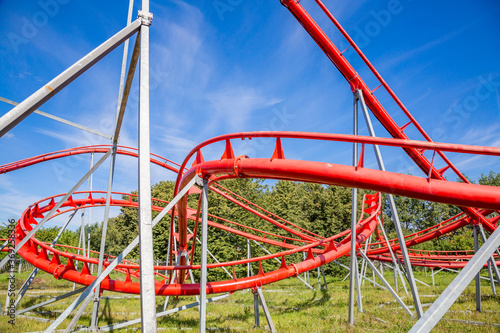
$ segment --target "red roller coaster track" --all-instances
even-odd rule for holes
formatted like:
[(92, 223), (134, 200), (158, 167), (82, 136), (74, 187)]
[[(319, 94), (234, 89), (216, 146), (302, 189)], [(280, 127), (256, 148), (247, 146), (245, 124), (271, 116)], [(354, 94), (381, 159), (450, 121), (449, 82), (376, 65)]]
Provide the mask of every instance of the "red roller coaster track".
[[(245, 223), (211, 215), (208, 225), (212, 228), (281, 249), (272, 254), (207, 265), (208, 269), (225, 268), (232, 270), (232, 277), (228, 280), (208, 282), (207, 293), (231, 292), (260, 286), (298, 275), (350, 254), (352, 241), (359, 248), (364, 244), (369, 258), (381, 261), (391, 261), (390, 251), (400, 255), (401, 244), (396, 239), (386, 240), (379, 235), (379, 224), (382, 220), (382, 192), (459, 206), (463, 212), (430, 228), (405, 236), (405, 245), (410, 247), (435, 239), (470, 224), (481, 224), (490, 234), (495, 231), (500, 221), (500, 187), (471, 184), (443, 153), (447, 152), (495, 156), (500, 156), (500, 148), (441, 143), (433, 142), (334, 17), (319, 0), (315, 0), (369, 68), (408, 119), (408, 124), (398, 126), (374, 94), (376, 88), (371, 90), (347, 60), (297, 0), (281, 0), (282, 4), (287, 8), (310, 35), (347, 81), (353, 92), (361, 92), (367, 106), (393, 138), (381, 138), (350, 135), (298, 132), (250, 132), (221, 135), (196, 145), (180, 165), (158, 155), (151, 154), (150, 162), (177, 174), (174, 196), (197, 175), (209, 181), (211, 191), (273, 226), (278, 232), (264, 231)], [(363, 197), (361, 217), (358, 222), (356, 239), (352, 240), (350, 230), (331, 236), (321, 236), (290, 222), (222, 187), (217, 181), (235, 178), (256, 178), (289, 180), (358, 188), (376, 191)], [(200, 265), (188, 264), (188, 256), (193, 260), (201, 206), (195, 209), (188, 206), (188, 196), (201, 193), (197, 188), (192, 188), (170, 212), (170, 239), (178, 242), (178, 253), (185, 252), (187, 256), (181, 256), (178, 265), (174, 264), (174, 241), (170, 242), (169, 265), (154, 267), (170, 274), (155, 274), (161, 279), (155, 282), (155, 294), (160, 295), (200, 295), (200, 284), (186, 282), (187, 271), (200, 269)], [(52, 246), (37, 240), (34, 235), (17, 251), (25, 260), (54, 276), (88, 286), (97, 278), (89, 271), (89, 265), (98, 263), (97, 259), (74, 253), (79, 249), (59, 244)], [(362, 144), (362, 152), (357, 166), (320, 162), (286, 159), (282, 139), (319, 140)], [(383, 145), (401, 148), (424, 173), (424, 177), (406, 175), (364, 167), (364, 150), (366, 145)], [(412, 265), (431, 267), (462, 268), (473, 255), (472, 251), (427, 251), (410, 249), (409, 254)], [(34, 203), (23, 212), (15, 227), (15, 240), (18, 245), (64, 195), (60, 194), (46, 198)], [(125, 260), (116, 266), (117, 275), (112, 279), (108, 276), (100, 285), (102, 289), (127, 293), (140, 293), (139, 265)], [(75, 155), (110, 152), (111, 145), (99, 145), (74, 148), (41, 155), (0, 166), (0, 174), (11, 172), (43, 162)], [(276, 138), (274, 154), (268, 158), (252, 158), (235, 154), (230, 140), (269, 138)], [(106, 205), (105, 191), (74, 192), (51, 218), (72, 211)], [(133, 194), (112, 192), (110, 206), (138, 208)], [(218, 142), (226, 143), (220, 159), (205, 161), (201, 149)], [(258, 263), (258, 274), (244, 277), (236, 275), (237, 268), (248, 263)], [(433, 150), (447, 167), (439, 170), (424, 155), (425, 150)], [(403, 131), (410, 125), (415, 127), (426, 141), (411, 140)], [(118, 145), (117, 154), (138, 158), (137, 149)], [(276, 258), (281, 259), (281, 265), (265, 273), (262, 263)], [(446, 181), (443, 173), (450, 168), (463, 182)], [(153, 199), (151, 204), (154, 211), (161, 211), (168, 201)], [(308, 254), (303, 261), (291, 262), (298, 252)], [(373, 232), (377, 238), (373, 243), (365, 244)], [(114, 257), (107, 255), (103, 266), (108, 266)], [(188, 224), (194, 225), (194, 232), (190, 233)], [(170, 283), (175, 270), (177, 278)], [(175, 229), (177, 216), (177, 234)]]

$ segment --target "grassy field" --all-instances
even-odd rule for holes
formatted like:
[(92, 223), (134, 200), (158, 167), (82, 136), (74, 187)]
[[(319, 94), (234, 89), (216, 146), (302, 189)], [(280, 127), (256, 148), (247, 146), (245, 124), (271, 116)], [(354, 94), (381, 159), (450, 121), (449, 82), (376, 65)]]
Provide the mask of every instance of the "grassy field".
[[(367, 281), (362, 287), (363, 313), (355, 311), (355, 323), (352, 327), (347, 323), (348, 279), (343, 282), (341, 278), (327, 277), (328, 289), (312, 291), (297, 279), (289, 279), (272, 285), (264, 286), (263, 292), (275, 326), (278, 332), (407, 332), (415, 322), (415, 318), (410, 318), (387, 291), (379, 289)], [(500, 296), (493, 296), (488, 280), (482, 280), (482, 312), (476, 312), (474, 283), (469, 286), (436, 327), (434, 332), (499, 332), (500, 328), (490, 324), (500, 324)], [(207, 306), (207, 326), (211, 331), (244, 332), (263, 332), (267, 322), (261, 309), (260, 328), (254, 328), (253, 295), (250, 291), (241, 291)], [(55, 319), (75, 298), (71, 297), (64, 300), (33, 311), (25, 316), (17, 314), (14, 325), (10, 325), (8, 316), (0, 316), (0, 332), (28, 332), (43, 331), (50, 323), (30, 318), (35, 317), (47, 320)], [(106, 325), (140, 317), (140, 302), (138, 296), (104, 292), (100, 307), (100, 325)], [(63, 280), (56, 280), (48, 274), (40, 273), (18, 309), (24, 308), (73, 289), (72, 284)], [(457, 274), (441, 272), (435, 275), (435, 287), (432, 287), (432, 279), (422, 271), (416, 271), (416, 278), (431, 286), (418, 285), (424, 312)], [(157, 319), (159, 331), (166, 332), (183, 330), (198, 331), (198, 307), (190, 309)], [(0, 274), (0, 302), (4, 307), (8, 274)], [(177, 299), (171, 298), (168, 309), (194, 302), (194, 297)], [(90, 305), (78, 323), (84, 326), (89, 324), (91, 306)], [(29, 273), (16, 274), (16, 282), (19, 287)], [(398, 293), (408, 305), (412, 305), (411, 298), (406, 295), (403, 289)], [(157, 312), (162, 311), (164, 299), (157, 297)], [(131, 332), (141, 328), (138, 324), (120, 332)], [(317, 277), (311, 273), (311, 283), (317, 287)], [(477, 325), (464, 323), (463, 321), (488, 323), (488, 325)], [(392, 273), (385, 270), (385, 276), (392, 283)], [(68, 319), (60, 328), (65, 328), (69, 322)]]

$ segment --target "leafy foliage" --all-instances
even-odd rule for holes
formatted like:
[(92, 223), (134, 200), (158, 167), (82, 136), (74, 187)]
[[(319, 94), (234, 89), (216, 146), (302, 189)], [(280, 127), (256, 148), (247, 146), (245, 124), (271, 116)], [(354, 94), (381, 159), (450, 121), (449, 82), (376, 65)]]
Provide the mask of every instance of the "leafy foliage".
[[(281, 180), (271, 183), (258, 179), (242, 179), (221, 181), (221, 185), (238, 195), (296, 225), (320, 236), (330, 236), (350, 228), (352, 189), (311, 183), (293, 182)], [(398, 213), (405, 234), (428, 228), (461, 212), (459, 207), (403, 197), (395, 196)], [(211, 191), (209, 197), (209, 214), (223, 218), (209, 217), (213, 221), (232, 228), (262, 236), (260, 232), (227, 222), (233, 221), (255, 229), (293, 238), (297, 237), (231, 202)], [(123, 207), (119, 216), (109, 219), (106, 246), (106, 254), (118, 255), (139, 233), (138, 213), (136, 208)], [(221, 261), (231, 261), (246, 258), (248, 245), (246, 238), (211, 227), (208, 233), (209, 249)], [(472, 228), (468, 226), (449, 234), (444, 235), (439, 239), (419, 245), (421, 249), (446, 250), (461, 250), (473, 248)], [(170, 216), (166, 215), (153, 229), (155, 259), (166, 261), (169, 238)], [(167, 201), (173, 197), (174, 181), (163, 181), (152, 186), (152, 197)], [(91, 224), (91, 250), (99, 250), (102, 230), (102, 223)], [(36, 237), (42, 241), (51, 242), (60, 231), (60, 227), (40, 228)], [(66, 230), (62, 234), (59, 243), (78, 246), (80, 228), (75, 231)], [(390, 238), (395, 237), (392, 213), (385, 201), (384, 206), (384, 224)], [(500, 173), (491, 172), (481, 176), (478, 182), (483, 185), (500, 186)], [(221, 269), (210, 270), (209, 280), (227, 278), (226, 273)], [(253, 257), (267, 254), (251, 240), (249, 246)], [(325, 269), (325, 274), (345, 274), (337, 265), (328, 265)], [(269, 271), (278, 267), (279, 263), (272, 260), (262, 262), (264, 271)], [(200, 194), (189, 195), (188, 206), (196, 210)], [(235, 272), (238, 276), (246, 275), (246, 267), (236, 265)], [(361, 209), (362, 195), (368, 191), (358, 190), (358, 219)], [(298, 253), (294, 256), (287, 257), (287, 261), (298, 261), (303, 259), (303, 253)], [(8, 226), (4, 223), (0, 228), (0, 236), (6, 239)], [(199, 262), (200, 246), (196, 245), (194, 262)], [(138, 247), (128, 257), (138, 259)], [(277, 247), (264, 245), (271, 252), (279, 251)], [(165, 207), (167, 203), (154, 201), (155, 206)], [(258, 263), (252, 265), (254, 274), (257, 273)], [(194, 230), (194, 221), (189, 221), (189, 229)], [(153, 218), (159, 213), (153, 211)], [(131, 198), (136, 201), (136, 197)]]

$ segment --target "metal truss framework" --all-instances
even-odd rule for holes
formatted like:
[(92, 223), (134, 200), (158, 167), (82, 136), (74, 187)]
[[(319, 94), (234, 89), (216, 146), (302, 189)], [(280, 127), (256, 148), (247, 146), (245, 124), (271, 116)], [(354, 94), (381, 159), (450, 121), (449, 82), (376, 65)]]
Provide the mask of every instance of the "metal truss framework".
[[(343, 256), (351, 255), (348, 321), (354, 325), (354, 298), (356, 286), (358, 310), (362, 311), (360, 279), (365, 280), (368, 265), (380, 281), (410, 316), (415, 316), (397, 294), (397, 275), (405, 288), (409, 284), (418, 320), (411, 332), (429, 332), (475, 276), (479, 282), (479, 270), (488, 267), (493, 294), (495, 290), (493, 275), (500, 281), (497, 263), (500, 233), (497, 229), (500, 188), (470, 184), (443, 152), (500, 156), (500, 148), (440, 143), (433, 142), (321, 1), (315, 1), (356, 51), (410, 121), (402, 126), (397, 125), (374, 95), (376, 89), (370, 89), (323, 31), (296, 0), (281, 0), (346, 79), (354, 95), (354, 134), (349, 135), (296, 132), (250, 132), (222, 135), (197, 144), (180, 165), (150, 153), (149, 106), (149, 28), (152, 20), (148, 0), (142, 0), (142, 8), (136, 20), (131, 20), (133, 4), (131, 0), (127, 26), (19, 104), (5, 99), (0, 100), (17, 106), (0, 118), (0, 138), (31, 114), (36, 113), (110, 139), (110, 145), (80, 147), (38, 156), (0, 166), (0, 173), (6, 173), (43, 162), (76, 154), (91, 154), (91, 168), (67, 193), (39, 200), (24, 211), (16, 225), (14, 251), (36, 268), (21, 288), (16, 307), (40, 269), (85, 287), (17, 312), (21, 314), (68, 297), (80, 294), (72, 303), (45, 331), (52, 332), (80, 305), (66, 331), (71, 331), (88, 305), (93, 302), (90, 330), (112, 330), (141, 322), (143, 332), (156, 332), (156, 318), (196, 306), (200, 312), (200, 332), (206, 331), (206, 303), (225, 297), (236, 290), (249, 289), (254, 290), (255, 322), (259, 326), (258, 305), (260, 301), (271, 331), (276, 331), (262, 292), (261, 286), (318, 269), (318, 287), (322, 266)], [(324, 238), (276, 215), (221, 186), (218, 181), (233, 178), (281, 179), (353, 187), (351, 229)], [(125, 42), (114, 134), (108, 135), (42, 112), (37, 109), (98, 61)], [(435, 226), (407, 236), (403, 235), (392, 194), (462, 206), (462, 213)], [(353, 143), (353, 166), (286, 159), (281, 139), (301, 139)], [(105, 254), (107, 225), (111, 206), (138, 208), (140, 233), (119, 256), (113, 257)], [(86, 249), (82, 215), (81, 249), (57, 244), (60, 235), (78, 211), (83, 212), (94, 207), (105, 207), (99, 253), (91, 251), (89, 241)], [(98, 327), (98, 313), (101, 290), (140, 294), (142, 318), (122, 323)], [(412, 268), (416, 266), (463, 270), (424, 315)], [(476, 241), (480, 235), (485, 243), (474, 252), (450, 253), (411, 250), (411, 246), (433, 239), (473, 223)], [(137, 64), (139, 67), (139, 136), (138, 149), (117, 145), (128, 97)], [(209, 191), (250, 212), (281, 231), (274, 233), (209, 214), (208, 209)], [(230, 262), (219, 262), (208, 250), (208, 227), (231, 233), (246, 240), (247, 256)], [(116, 155), (127, 155), (138, 159), (139, 195), (112, 192)], [(379, 145), (400, 147), (424, 173), (425, 178), (386, 172)], [(150, 164), (156, 164), (178, 174), (174, 197), (170, 202), (151, 198)], [(271, 158), (252, 158), (234, 155), (231, 139), (276, 138), (275, 150)], [(154, 266), (152, 228), (168, 214), (170, 218), (170, 234), (167, 263), (163, 266)], [(52, 244), (41, 243), (35, 237), (36, 231), (51, 219), (65, 213), (72, 213)], [(87, 191), (77, 191), (110, 156), (107, 191), (93, 191), (90, 182)], [(167, 300), (162, 312), (157, 313), (155, 296), (199, 296), (200, 301), (167, 311)], [(382, 194), (386, 192), (398, 238), (388, 240), (382, 221)], [(220, 159), (205, 162), (201, 150), (216, 142), (225, 142), (225, 149)], [(393, 263), (395, 291), (373, 262)], [(370, 117), (369, 110), (391, 135), (392, 139), (376, 137)], [(366, 145), (373, 146), (379, 170), (364, 167)], [(224, 269), (230, 279), (209, 282), (206, 275), (210, 269)], [(358, 136), (358, 105), (362, 111), (370, 136)], [(364, 195), (361, 205), (361, 216), (357, 217), (357, 187), (378, 192)], [(411, 140), (403, 131), (413, 125), (426, 141)], [(124, 259), (138, 244), (140, 248), (139, 265)], [(126, 75), (128, 41), (135, 33), (137, 37)], [(447, 169), (453, 170), (463, 183), (449, 182), (442, 176)], [(279, 261), (279, 268), (264, 273), (262, 261)], [(194, 262), (196, 240), (202, 245), (200, 265)], [(198, 196), (198, 209), (190, 208), (186, 202), (189, 195)], [(251, 257), (251, 240), (266, 254)], [(262, 244), (280, 247), (280, 252), (271, 253)], [(440, 158), (447, 166), (437, 170), (435, 158)], [(200, 270), (200, 283), (194, 281), (192, 270)], [(424, 150), (434, 151), (430, 162), (424, 155)], [(109, 278), (111, 270), (121, 274), (122, 278)], [(93, 154), (103, 154), (94, 165)], [(300, 253), (305, 254), (302, 261), (294, 261)], [(252, 264), (258, 265), (258, 273), (254, 275)], [(216, 261), (208, 264), (207, 253)], [(361, 272), (358, 266), (358, 256), (362, 259)], [(236, 268), (247, 273), (238, 276)], [(305, 275), (304, 283), (313, 289)], [(480, 310), (480, 291), (476, 294)], [(207, 294), (222, 294), (207, 299)], [(153, 220), (152, 211), (160, 212)], [(95, 276), (92, 270), (94, 264), (97, 268)], [(2, 268), (8, 259), (0, 261)], [(488, 239), (485, 230), (492, 235)], [(55, 246), (67, 248), (62, 251)]]

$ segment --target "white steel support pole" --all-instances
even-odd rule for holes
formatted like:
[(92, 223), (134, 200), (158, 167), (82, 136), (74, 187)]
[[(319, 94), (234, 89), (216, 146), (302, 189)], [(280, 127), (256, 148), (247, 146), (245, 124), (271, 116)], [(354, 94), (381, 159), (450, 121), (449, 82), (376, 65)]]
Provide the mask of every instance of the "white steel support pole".
[[(247, 239), (247, 259), (249, 259), (251, 258), (251, 254), (250, 241), (251, 240)], [(253, 274), (252, 271), (251, 263), (249, 261), (247, 264), (247, 277), (249, 277)]]
[(491, 260), (489, 260), (488, 263), (488, 271), (490, 283), (492, 290), (493, 295), (495, 295), (496, 297), (496, 292), (495, 281), (493, 277), (492, 267)]
[[(116, 141), (113, 145), (113, 151), (111, 159), (107, 189), (106, 202), (103, 222), (102, 225), (102, 230), (100, 248), (98, 266), (97, 275), (101, 274), (104, 261), (105, 246), (106, 242), (107, 232), (107, 228), (109, 217), (109, 211), (111, 200), (111, 193), (113, 182), (116, 157), (117, 143), (116, 145)], [(95, 294), (93, 306), (93, 310), (91, 320), (91, 324), (90, 326), (93, 331), (95, 331), (98, 325), (98, 312), (100, 300), (100, 285), (98, 285), (95, 290)]]
[[(87, 236), (87, 258), (90, 258), (90, 252), (91, 232), (91, 209), (89, 206), (88, 211), (88, 215)], [(92, 192), (93, 184), (93, 173), (89, 176), (88, 187), (89, 192)], [(91, 168), (92, 170), (93, 166), (94, 153), (91, 153), (90, 164), (90, 170)]]
[[(350, 263), (350, 268), (349, 299), (349, 314), (348, 318), (350, 326), (354, 324), (354, 289), (357, 285), (358, 303), (358, 309), (361, 313), (362, 310), (360, 290), (358, 275), (358, 270), (356, 256), (356, 241), (357, 237), (356, 233), (357, 211), (357, 188), (352, 188), (352, 202), (351, 225), (351, 240)], [(358, 98), (354, 94), (353, 105), (353, 134), (357, 136), (358, 128)], [(353, 165), (357, 166), (357, 143), (353, 143)]]
[[(480, 275), (480, 270), (479, 270), (475, 277), (475, 282), (476, 310), (481, 313), (481, 302)], [(474, 236), (474, 247), (475, 253), (477, 253), (479, 249), (478, 236), (478, 230), (477, 226), (473, 226)]]
[(208, 248), (207, 244), (208, 240), (207, 234), (208, 230), (207, 226), (208, 222), (208, 180), (203, 179), (202, 202), (202, 239), (201, 250), (200, 291), (200, 304), (199, 308), (200, 312), (199, 325), (199, 332), (204, 333), (206, 329), (206, 304), (207, 306), (206, 297), (207, 275), (207, 252)]
[[(86, 252), (86, 239), (85, 234), (86, 236), (85, 229), (85, 209), (82, 209), (81, 217), (81, 221), (80, 234), (79, 243), (78, 247), (80, 248), (80, 244), (81, 246), (82, 250), (82, 254), (85, 258)], [(87, 193), (88, 191), (88, 184), (87, 186)], [(78, 250), (77, 254), (79, 254), (79, 250)]]
[[(412, 268), (407, 249), (404, 237), (398, 215), (394, 199), (392, 195), (388, 194), (389, 203), (392, 214), (393, 215), (394, 223), (398, 238), (403, 258), (404, 264), (406, 268), (406, 276), (410, 286), (412, 294), (418, 319), (422, 316), (423, 312), (419, 296), (414, 277)], [(366, 121), (370, 136), (375, 137), (375, 134), (363, 95), (361, 91), (357, 89), (356, 93), (360, 101), (362, 110)], [(380, 170), (385, 171), (385, 167), (383, 161), (378, 145), (374, 145), (374, 150), (379, 166)]]
[[(85, 238), (84, 233), (85, 235), (84, 228), (84, 208), (82, 211), (81, 217), (81, 221), (82, 223), (80, 229), (79, 241), (78, 246), (77, 255), (81, 254), (80, 253), (80, 249), (82, 249), (82, 255), (85, 256)], [(76, 283), (74, 282), (72, 287), (73, 291), (76, 289)], [(77, 271), (79, 262), (78, 261), (75, 263), (75, 267)], [(83, 246), (82, 244), (83, 241)]]
[(497, 228), (474, 256), (460, 272), (457, 276), (444, 291), (412, 328), (409, 332), (412, 333), (425, 333), (430, 332), (467, 287), (472, 280), (480, 271), (483, 266), (498, 248), (500, 245), (500, 228)]
[(141, 20), (140, 41), (139, 108), (139, 164), (138, 168), (139, 190), (139, 235), (140, 257), (140, 277), (141, 299), (141, 328), (142, 332), (156, 332), (156, 311), (155, 292), (154, 269), (153, 246), (151, 196), (150, 155), (149, 82), (149, 27), (151, 23), (152, 16), (149, 12), (149, 0), (142, 0), (142, 11), (139, 11), (139, 19)]
[[(500, 273), (494, 259), (493, 255), (492, 255), (489, 261), (489, 266), (491, 270), (492, 268), (494, 272), (497, 279), (497, 281), (500, 285)], [(479, 231), (483, 241), (483, 243), (486, 242), (487, 239), (485, 234), (483, 226), (480, 224), (478, 224)], [(492, 292), (496, 295), (496, 291)]]

